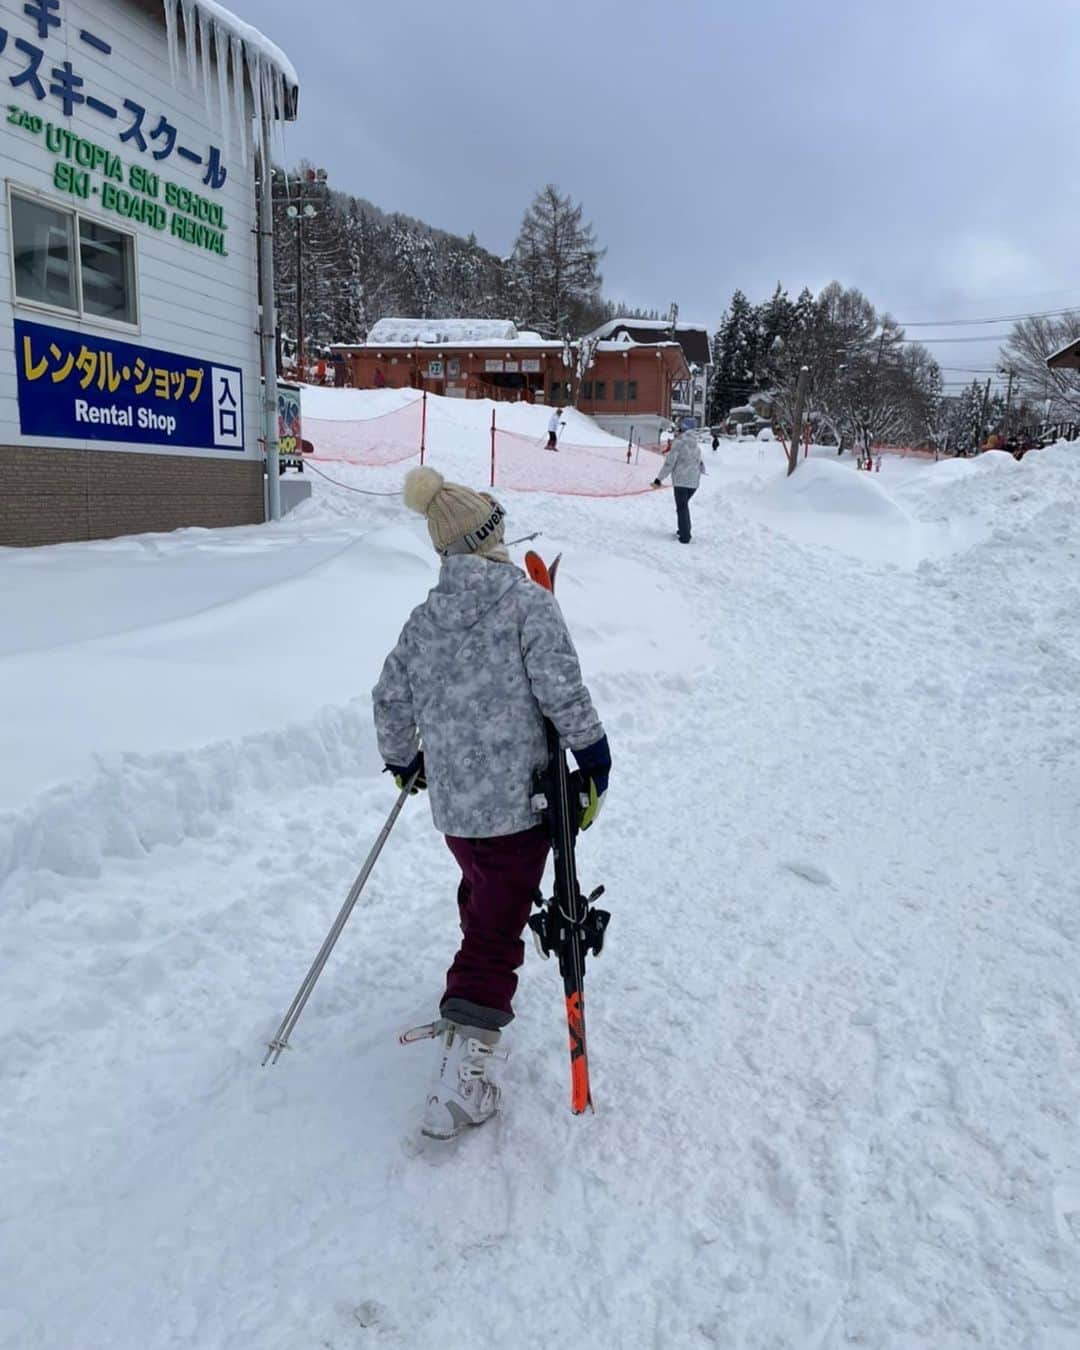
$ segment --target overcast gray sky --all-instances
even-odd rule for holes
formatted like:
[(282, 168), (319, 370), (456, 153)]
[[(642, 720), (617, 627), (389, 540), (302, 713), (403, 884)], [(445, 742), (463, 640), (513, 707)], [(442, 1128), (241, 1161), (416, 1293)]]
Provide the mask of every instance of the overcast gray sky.
[[(301, 117), (287, 135), (288, 150), (327, 167), (334, 186), (478, 240), (496, 253), (508, 252), (531, 194), (550, 180), (582, 202), (608, 252), (603, 268), (607, 296), (661, 309), (676, 299), (685, 318), (715, 326), (735, 286), (759, 301), (779, 279), (793, 292), (837, 278), (906, 322), (1080, 306), (1080, 81), (1080, 7), (1072, 0), (907, 0), (903, 3), (795, 0), (547, 0), (413, 0), (380, 5), (367, 0), (230, 0), (231, 8), (283, 46), (301, 72)], [(992, 364), (994, 342), (934, 346), (946, 366)]]

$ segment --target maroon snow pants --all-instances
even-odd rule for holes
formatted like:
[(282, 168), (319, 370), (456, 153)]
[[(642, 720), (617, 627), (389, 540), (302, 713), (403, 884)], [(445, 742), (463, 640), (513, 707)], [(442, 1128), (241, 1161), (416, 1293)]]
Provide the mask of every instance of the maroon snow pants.
[(550, 846), (544, 827), (501, 837), (470, 839), (446, 835), (446, 843), (461, 868), (462, 877), (457, 894), (463, 941), (448, 972), (446, 990), (441, 1007), (442, 1015), (477, 1026), (500, 1027), (512, 1020), (512, 999), (518, 983), (516, 972), (525, 958), (522, 935), (540, 886)]

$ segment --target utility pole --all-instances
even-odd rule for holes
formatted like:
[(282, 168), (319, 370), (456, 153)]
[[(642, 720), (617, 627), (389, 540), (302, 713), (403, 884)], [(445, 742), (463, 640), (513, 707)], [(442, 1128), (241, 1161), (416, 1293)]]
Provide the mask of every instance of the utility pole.
[(1011, 401), (1015, 371), (1010, 367), (1008, 371), (1008, 379), (1006, 403), (1004, 418), (1003, 433), (1003, 443), (1007, 444), (1009, 439), (1011, 408)]
[(980, 425), (979, 445), (975, 446), (977, 452), (988, 433), (988, 414), (990, 398), (991, 382), (991, 377), (988, 377), (986, 381)]
[[(296, 292), (297, 314), (297, 360), (299, 380), (302, 384), (304, 377), (304, 305), (303, 282), (303, 229), (304, 215), (298, 214), (295, 221), (296, 243)], [(312, 210), (310, 204), (305, 210)]]
[(305, 198), (309, 192), (316, 195), (320, 200), (325, 196), (327, 177), (325, 169), (308, 169), (304, 177), (286, 181), (286, 193), (292, 187), (296, 188), (298, 199), (287, 206), (286, 215), (293, 221), (296, 231), (296, 290), (297, 312), (297, 363), (299, 381), (304, 382), (304, 305), (303, 282), (303, 223), (316, 217), (318, 211), (312, 200)]
[(804, 365), (800, 370), (796, 390), (793, 425), (788, 450), (788, 465), (787, 476), (791, 476), (797, 469), (802, 430), (803, 413), (809, 378), (809, 368)]

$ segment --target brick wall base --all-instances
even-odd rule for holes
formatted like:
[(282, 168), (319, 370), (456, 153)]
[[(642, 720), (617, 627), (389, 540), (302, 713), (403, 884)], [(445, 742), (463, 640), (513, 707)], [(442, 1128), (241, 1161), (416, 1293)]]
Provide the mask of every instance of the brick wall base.
[(29, 546), (112, 537), (125, 534), (168, 531), (185, 526), (215, 527), (259, 523), (264, 519), (263, 472), (259, 461), (115, 452), (0, 446), (0, 546)]

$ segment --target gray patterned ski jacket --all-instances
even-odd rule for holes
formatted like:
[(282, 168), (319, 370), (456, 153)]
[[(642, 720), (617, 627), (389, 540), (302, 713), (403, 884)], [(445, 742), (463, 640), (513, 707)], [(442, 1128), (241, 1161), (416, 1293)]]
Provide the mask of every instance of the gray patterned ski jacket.
[(698, 489), (703, 466), (701, 458), (700, 443), (696, 432), (682, 432), (673, 442), (664, 458), (664, 462), (656, 477), (661, 481), (670, 474), (673, 486), (677, 487)]
[(410, 616), (372, 694), (379, 753), (387, 764), (407, 766), (422, 745), (434, 826), (445, 834), (469, 838), (495, 837), (527, 830), (539, 822), (531, 804), (533, 774), (548, 760), (543, 720), (546, 714), (571, 750), (581, 750), (605, 735), (582, 677), (576, 652), (555, 597), (514, 566), (464, 554), (444, 559), (438, 584)]

